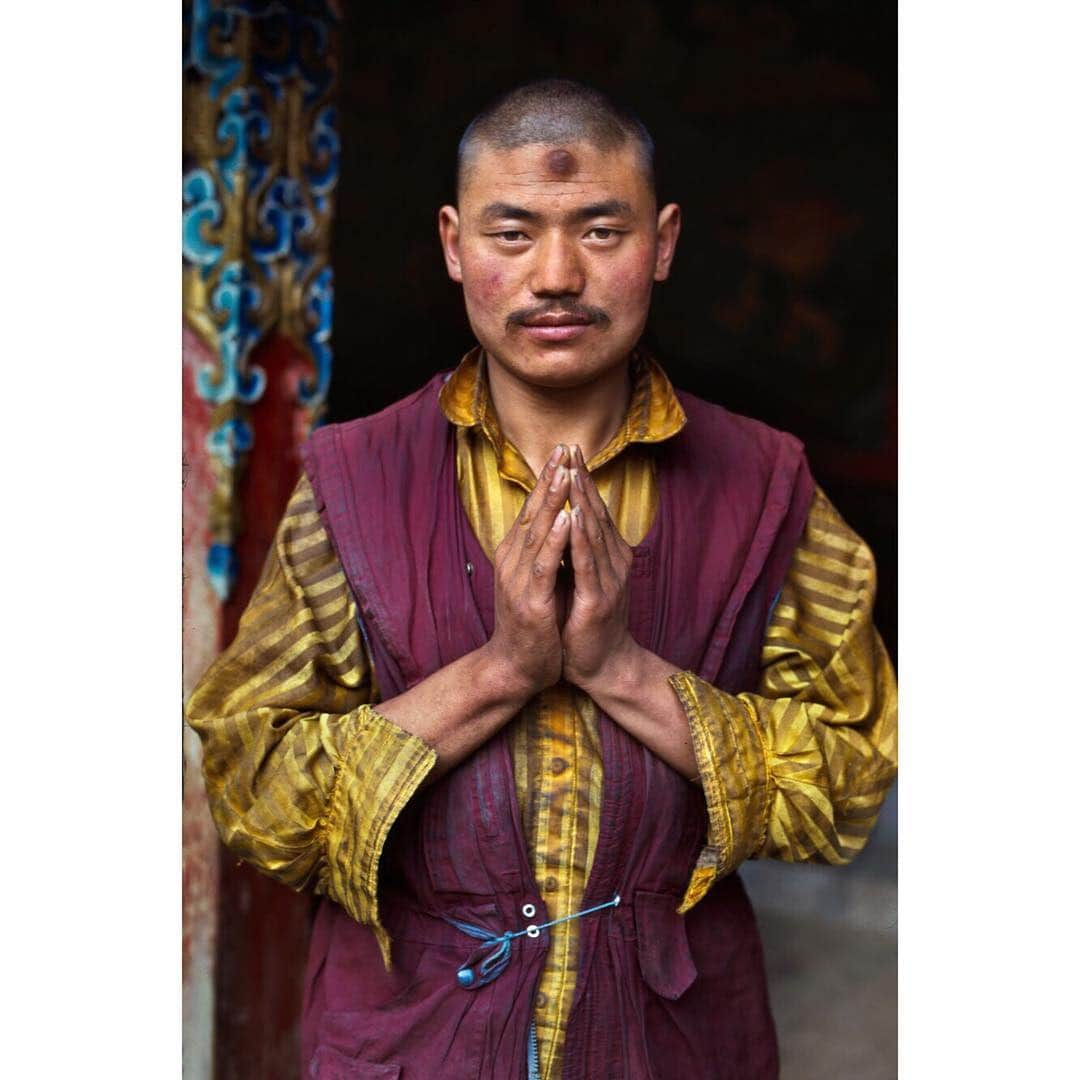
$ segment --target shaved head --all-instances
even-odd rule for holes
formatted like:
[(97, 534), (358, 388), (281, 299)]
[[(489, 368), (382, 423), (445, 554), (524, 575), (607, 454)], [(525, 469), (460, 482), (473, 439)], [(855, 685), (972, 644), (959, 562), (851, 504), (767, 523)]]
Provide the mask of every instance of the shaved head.
[(641, 121), (629, 111), (618, 106), (598, 90), (566, 79), (545, 79), (518, 87), (501, 96), (472, 120), (459, 143), (457, 165), (457, 199), (468, 181), (473, 163), (482, 149), (511, 150), (527, 145), (543, 145), (554, 147), (546, 158), (546, 168), (553, 177), (570, 179), (580, 164), (568, 147), (575, 143), (586, 143), (602, 151), (616, 152), (629, 144), (635, 149), (649, 188), (655, 192), (652, 139)]

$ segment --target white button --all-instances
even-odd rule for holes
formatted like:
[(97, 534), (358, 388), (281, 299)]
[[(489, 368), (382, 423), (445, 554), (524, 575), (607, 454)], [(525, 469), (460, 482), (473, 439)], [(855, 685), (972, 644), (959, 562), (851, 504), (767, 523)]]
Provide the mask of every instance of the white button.
[(536, 913), (536, 909), (534, 905), (530, 903), (526, 903), (522, 909), (522, 915), (527, 918), (533, 917)]
[(540, 930), (536, 925), (531, 925), (526, 928), (526, 935), (531, 938), (538, 938), (540, 935)]

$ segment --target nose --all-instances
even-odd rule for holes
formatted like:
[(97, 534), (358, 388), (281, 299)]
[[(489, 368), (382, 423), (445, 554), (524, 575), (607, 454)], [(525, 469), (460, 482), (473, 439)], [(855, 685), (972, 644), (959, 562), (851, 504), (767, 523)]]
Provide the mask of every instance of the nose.
[(580, 295), (585, 288), (584, 269), (574, 240), (555, 234), (544, 237), (534, 248), (534, 262), (531, 269), (530, 290), (538, 297), (547, 296)]

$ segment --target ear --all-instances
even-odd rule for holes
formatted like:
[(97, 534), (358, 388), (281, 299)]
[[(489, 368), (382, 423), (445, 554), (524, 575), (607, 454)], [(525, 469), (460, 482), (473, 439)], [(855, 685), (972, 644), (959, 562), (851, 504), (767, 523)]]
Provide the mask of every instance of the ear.
[(438, 228), (448, 274), (453, 281), (460, 283), (462, 278), (459, 254), (459, 219), (456, 207), (445, 205), (440, 208), (438, 216)]
[(657, 225), (657, 242), (656, 265), (654, 276), (655, 281), (663, 281), (668, 278), (681, 228), (681, 210), (677, 204), (669, 203), (659, 211)]

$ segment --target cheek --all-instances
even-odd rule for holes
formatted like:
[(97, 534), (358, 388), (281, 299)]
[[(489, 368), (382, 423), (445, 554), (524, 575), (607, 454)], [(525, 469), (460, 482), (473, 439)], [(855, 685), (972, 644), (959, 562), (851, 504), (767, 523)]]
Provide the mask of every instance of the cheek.
[(503, 274), (497, 270), (493, 270), (484, 274), (481, 283), (481, 293), (485, 301), (490, 304), (496, 303), (501, 297), (505, 286)]
[(615, 299), (630, 303), (637, 302), (650, 294), (653, 281), (654, 259), (650, 251), (635, 253), (634, 257), (626, 260), (617, 268), (611, 278), (612, 294)]
[(479, 260), (471, 260), (465, 280), (469, 299), (475, 305), (487, 308), (496, 307), (503, 303), (508, 286), (505, 269), (500, 265)]

